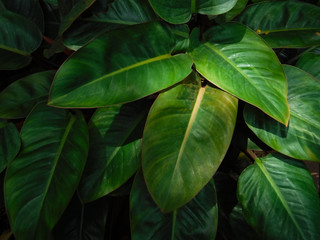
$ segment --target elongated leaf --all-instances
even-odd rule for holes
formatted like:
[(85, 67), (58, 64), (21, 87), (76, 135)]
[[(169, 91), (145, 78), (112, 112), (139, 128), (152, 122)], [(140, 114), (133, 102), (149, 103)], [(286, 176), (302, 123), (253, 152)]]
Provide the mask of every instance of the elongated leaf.
[(65, 45), (72, 49), (76, 50), (78, 49), (87, 43), (92, 39), (105, 32), (125, 26), (138, 24), (148, 22), (157, 19), (155, 14), (149, 4), (147, 0), (117, 0), (108, 6), (102, 6), (93, 11), (91, 17), (79, 19), (64, 35), (64, 41)]
[(174, 210), (190, 201), (204, 186), (211, 178), (220, 164), (227, 150), (230, 143), (234, 128), (237, 111), (237, 99), (228, 94), (210, 86), (202, 87), (194, 74), (181, 84), (161, 94), (153, 106), (149, 114), (146, 125), (143, 140), (142, 164), (147, 186), (152, 196), (155, 201), (163, 211), (168, 212)]
[(93, 107), (117, 104), (136, 100), (168, 87), (184, 79), (191, 71), (192, 60), (185, 54), (171, 55), (172, 50), (175, 46), (175, 40), (169, 29), (157, 22), (152, 22), (145, 24), (139, 25), (109, 32), (94, 40), (83, 48), (78, 51), (68, 60), (64, 63), (57, 73), (51, 89), (49, 104), (62, 107)]
[(0, 50), (0, 70), (14, 70), (22, 68), (26, 66), (31, 62), (32, 58), (31, 56), (24, 56), (7, 50), (1, 49)]
[(136, 177), (132, 187), (130, 198), (130, 215), (132, 238), (134, 240), (161, 240), (165, 239), (169, 240), (189, 240), (193, 239), (210, 240), (215, 238), (216, 230), (217, 229), (218, 211), (215, 187), (213, 180), (208, 183), (193, 200), (186, 205), (171, 213), (166, 214), (161, 212), (149, 194), (141, 172), (139, 172)]
[(202, 14), (213, 15), (218, 15), (226, 12), (232, 9), (236, 5), (237, 0), (188, 0), (190, 1), (180, 0), (173, 1), (167, 0), (149, 0), (150, 3), (154, 10), (160, 17), (169, 22), (174, 24), (187, 23), (191, 18), (192, 14), (198, 13)]
[(285, 157), (279, 154), (273, 154), (260, 159), (256, 159), (255, 163), (244, 171), (239, 178), (238, 189), (238, 198), (243, 208), (243, 212), (246, 219), (264, 239), (275, 239), (279, 240), (284, 239), (293, 239), (316, 240), (320, 238), (320, 222), (318, 221), (320, 214), (320, 200), (318, 195), (311, 175), (302, 162), (296, 161)]
[(266, 45), (264, 41), (251, 30), (242, 25), (235, 23), (230, 23), (209, 29), (204, 36), (205, 42), (196, 48), (191, 52), (197, 71), (214, 84), (237, 97), (257, 107), (278, 121), (286, 125), (289, 119), (289, 109), (287, 101), (287, 82), (281, 65), (277, 57), (272, 50)]
[(140, 164), (141, 156), (141, 142), (143, 127), (139, 131), (139, 125), (143, 124), (149, 109), (148, 103), (144, 100), (140, 101), (121, 105), (98, 109), (93, 116), (89, 124), (90, 142), (90, 147), (88, 159), (82, 178), (79, 189), (81, 199), (85, 202), (92, 201), (105, 195), (116, 189), (126, 182), (134, 173)]
[(298, 48), (316, 45), (320, 45), (320, 7), (314, 6), (316, 5), (297, 1), (268, 1), (249, 6), (243, 13), (238, 20), (251, 28), (261, 34), (261, 35), (268, 43), (272, 48), (293, 47)]
[(318, 54), (311, 52), (309, 52), (305, 54), (301, 56), (301, 57), (297, 63), (296, 66), (300, 68), (309, 73), (315, 77), (320, 80), (320, 54)]
[(39, 2), (39, 0), (13, 0), (15, 1), (9, 0), (2, 0), (6, 8), (7, 9), (11, 11), (19, 14), (33, 21), (38, 27), (41, 31), (42, 33), (44, 30), (44, 18), (41, 6)]
[(18, 130), (16, 128), (13, 123), (8, 123), (5, 121), (0, 119), (0, 173), (4, 170), (8, 163), (11, 162), (18, 153), (20, 149), (20, 138)]
[(43, 72), (35, 73), (14, 82), (5, 89), (0, 93), (0, 118), (7, 118), (11, 119), (16, 118), (23, 118), (27, 116), (34, 106), (38, 103), (47, 99), (51, 83), (53, 79), (55, 71), (45, 71)]
[(310, 75), (299, 69), (288, 65), (284, 65), (285, 72), (287, 76), (289, 89), (288, 99), (291, 111), (289, 125), (286, 127), (278, 123), (258, 110), (248, 106), (246, 106), (244, 113), (245, 120), (250, 129), (265, 143), (277, 151), (294, 158), (303, 160), (320, 161), (320, 114), (319, 110), (320, 102), (320, 81), (314, 78)]
[(40, 46), (42, 40), (42, 36), (37, 26), (30, 20), (20, 15), (6, 10), (2, 10), (4, 11), (0, 11), (0, 48), (6, 50), (22, 55), (27, 56), (35, 50)]
[(74, 193), (78, 183), (85, 164), (88, 150), (88, 137), (86, 124), (84, 119), (79, 112), (72, 114), (66, 110), (52, 108), (39, 103), (25, 121), (21, 134), (22, 144), (23, 148), (19, 155), (12, 161), (7, 170), (5, 181), (5, 199), (8, 213), (12, 229), (17, 239), (45, 239), (63, 213)]

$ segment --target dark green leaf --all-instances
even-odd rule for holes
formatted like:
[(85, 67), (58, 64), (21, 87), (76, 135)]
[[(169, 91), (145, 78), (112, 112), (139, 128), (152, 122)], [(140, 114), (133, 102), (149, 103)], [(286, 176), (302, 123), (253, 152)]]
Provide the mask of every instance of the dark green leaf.
[(297, 63), (296, 66), (300, 68), (309, 73), (315, 77), (320, 80), (320, 54), (317, 54), (312, 52), (308, 52), (308, 53), (303, 54)]
[(200, 192), (195, 198), (186, 205), (171, 213), (166, 214), (161, 212), (150, 196), (144, 182), (142, 173), (140, 171), (136, 177), (133, 185), (130, 197), (130, 208), (132, 240), (139, 240), (189, 240), (193, 239), (202, 240), (213, 240), (216, 234), (218, 211), (215, 187), (212, 179)]
[(43, 104), (39, 104), (34, 109), (25, 122), (21, 132), (22, 146), (22, 150), (18, 156), (12, 161), (7, 170), (5, 181), (5, 195), (6, 205), (12, 229), (16, 238), (20, 240), (27, 239), (45, 239), (53, 228), (71, 199), (75, 191), (85, 164), (88, 150), (88, 136), (86, 123), (80, 112), (72, 114), (66, 110), (48, 107)]
[(214, 27), (210, 29), (205, 33), (204, 38), (206, 42), (197, 47), (191, 52), (197, 71), (214, 84), (237, 97), (257, 107), (280, 122), (286, 125), (289, 119), (289, 107), (287, 101), (287, 82), (281, 65), (276, 55), (265, 43), (260, 37), (251, 30), (242, 25), (235, 23), (230, 23), (223, 25)]
[(316, 5), (297, 1), (268, 1), (249, 6), (243, 13), (238, 20), (259, 33), (267, 42), (272, 48), (278, 48), (287, 47), (298, 48), (317, 45), (320, 45), (320, 7), (314, 6)]
[(30, 64), (32, 57), (30, 56), (24, 56), (7, 50), (1, 49), (0, 50), (0, 70), (14, 70), (22, 68)]
[(78, 51), (64, 63), (57, 73), (51, 89), (49, 104), (54, 106), (65, 107), (94, 107), (111, 105), (133, 101), (141, 98), (166, 88), (184, 79), (191, 71), (192, 62), (189, 56), (184, 54), (171, 55), (176, 42), (170, 30), (156, 21), (151, 23), (143, 24), (122, 29), (111, 31), (97, 38), (87, 45)]
[(134, 173), (140, 164), (141, 154), (141, 142), (143, 127), (139, 130), (139, 125), (143, 124), (150, 106), (144, 99), (140, 101), (121, 105), (98, 109), (93, 116), (89, 124), (90, 144), (88, 160), (83, 174), (79, 189), (81, 199), (85, 202), (93, 201), (107, 194), (116, 189), (126, 182)]
[(238, 186), (238, 198), (243, 208), (244, 217), (257, 232), (263, 236), (263, 239), (269, 239), (286, 240), (291, 239), (316, 240), (320, 238), (320, 224), (319, 220), (320, 212), (320, 200), (318, 195), (312, 178), (309, 171), (307, 170), (302, 162), (290, 159), (278, 154), (272, 154), (260, 159), (256, 159), (255, 164), (247, 168), (240, 176)]
[(265, 143), (277, 151), (297, 159), (316, 161), (320, 162), (320, 114), (319, 110), (320, 102), (320, 81), (314, 78), (310, 75), (299, 69), (288, 65), (284, 65), (285, 72), (287, 76), (289, 89), (288, 98), (291, 112), (288, 128), (280, 124), (253, 107), (247, 106), (245, 107), (244, 116), (246, 122), (250, 129)]
[(18, 80), (14, 82), (5, 89), (0, 93), (0, 117), (12, 119), (13, 118), (23, 118), (27, 116), (34, 106), (38, 103), (47, 99), (50, 86), (54, 76), (55, 71), (46, 71), (33, 74), (26, 77)]
[(237, 111), (237, 99), (226, 93), (210, 86), (201, 87), (199, 79), (193, 74), (182, 83), (167, 91), (161, 94), (156, 101), (150, 111), (145, 128), (143, 140), (142, 163), (144, 174), (148, 188), (152, 196), (155, 201), (163, 211), (168, 212), (174, 210), (190, 201), (204, 186), (211, 178), (220, 164), (229, 146), (234, 129)]
[(12, 123), (7, 123), (7, 122), (0, 119), (0, 173), (4, 170), (9, 162), (11, 162), (18, 153), (20, 149), (20, 138), (19, 133), (14, 124)]

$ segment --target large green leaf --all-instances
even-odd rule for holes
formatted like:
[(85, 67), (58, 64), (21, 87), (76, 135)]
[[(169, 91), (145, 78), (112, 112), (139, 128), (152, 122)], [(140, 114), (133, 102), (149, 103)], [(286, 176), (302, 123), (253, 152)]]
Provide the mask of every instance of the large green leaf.
[(134, 173), (140, 164), (141, 154), (141, 147), (142, 129), (139, 125), (143, 124), (149, 109), (149, 104), (144, 100), (131, 103), (98, 109), (93, 116), (89, 124), (89, 128), (90, 144), (88, 160), (83, 174), (79, 188), (79, 192), (82, 200), (86, 202), (92, 201), (105, 195), (116, 189), (126, 182)]
[(309, 73), (315, 77), (320, 80), (320, 54), (318, 54), (313, 52), (309, 52), (304, 54), (303, 54), (297, 63), (296, 66), (300, 68)]
[(5, 121), (0, 119), (0, 173), (4, 170), (8, 163), (11, 162), (18, 153), (20, 149), (20, 138), (18, 130), (16, 128), (13, 123), (8, 123)]
[(84, 119), (80, 112), (71, 113), (67, 110), (48, 107), (43, 104), (39, 104), (34, 109), (25, 122), (21, 132), (22, 146), (22, 150), (18, 156), (11, 162), (7, 170), (5, 180), (5, 198), (8, 214), (12, 229), (17, 239), (21, 240), (26, 239), (45, 239), (63, 213), (75, 191), (85, 164), (88, 150), (88, 138), (87, 127)]
[(182, 83), (167, 91), (161, 94), (156, 101), (150, 111), (145, 128), (143, 140), (142, 163), (144, 174), (148, 188), (152, 196), (155, 201), (163, 211), (168, 212), (174, 210), (190, 201), (203, 187), (211, 178), (220, 164), (229, 146), (234, 129), (237, 112), (237, 99), (226, 93), (209, 85), (201, 88), (199, 79), (193, 74)]
[(251, 226), (265, 239), (272, 239), (283, 240), (292, 239), (315, 240), (320, 239), (320, 223), (319, 219), (320, 213), (320, 200), (318, 195), (312, 178), (309, 171), (307, 170), (302, 162), (290, 159), (278, 154), (273, 154), (260, 159), (256, 159), (254, 164), (246, 169), (239, 177), (238, 190), (238, 198), (243, 208), (244, 217)]
[(174, 37), (169, 29), (157, 22), (152, 22), (122, 29), (111, 31), (97, 38), (77, 52), (63, 64), (57, 73), (51, 89), (49, 104), (54, 106), (65, 107), (93, 107), (110, 105), (128, 102), (136, 100), (168, 87), (184, 79), (191, 71), (192, 62), (189, 56), (183, 54), (179, 54), (172, 56), (171, 53), (176, 43)]
[(192, 15), (197, 13), (211, 15), (218, 15), (226, 12), (232, 9), (236, 5), (237, 0), (187, 0), (189, 1), (183, 0), (178, 0), (174, 1), (168, 0), (149, 0), (150, 3), (154, 10), (160, 17), (169, 22), (175, 24), (186, 23), (190, 20)]
[(27, 116), (34, 106), (38, 103), (47, 99), (51, 83), (53, 79), (55, 71), (50, 70), (33, 74), (18, 80), (14, 82), (6, 88), (0, 93), (0, 118), (7, 118), (11, 119), (16, 118), (23, 118)]
[(162, 213), (152, 199), (145, 184), (142, 173), (140, 171), (136, 177), (132, 187), (130, 198), (130, 215), (132, 238), (134, 240), (192, 240), (190, 239), (212, 240), (215, 238), (218, 220), (218, 211), (215, 187), (213, 180), (208, 183), (192, 201), (171, 213)]
[(128, 25), (133, 25), (148, 22), (156, 19), (157, 18), (152, 9), (146, 0), (117, 0), (108, 6), (98, 8), (92, 12), (92, 17), (83, 18), (79, 19), (64, 35), (63, 39), (66, 46), (75, 50), (79, 49), (81, 47), (87, 43), (92, 39), (105, 32)]
[(204, 38), (205, 42), (197, 47), (191, 52), (197, 71), (214, 84), (237, 97), (257, 107), (280, 122), (286, 125), (289, 119), (289, 109), (287, 101), (287, 82), (281, 65), (276, 55), (265, 43), (260, 37), (251, 30), (242, 25), (235, 23), (230, 23), (211, 28), (205, 33)]
[(262, 35), (261, 35), (268, 43), (272, 48), (292, 47), (297, 48), (311, 46), (320, 44), (320, 7), (315, 6), (314, 4), (310, 4), (297, 1), (268, 1), (249, 6), (243, 13), (238, 20), (248, 26)]
[(244, 116), (246, 122), (250, 129), (265, 143), (277, 151), (297, 159), (316, 161), (320, 162), (320, 114), (319, 110), (320, 102), (320, 81), (314, 78), (310, 75), (299, 69), (288, 65), (284, 65), (285, 72), (287, 76), (289, 89), (288, 98), (291, 112), (288, 128), (280, 124), (253, 107), (247, 106), (245, 107)]

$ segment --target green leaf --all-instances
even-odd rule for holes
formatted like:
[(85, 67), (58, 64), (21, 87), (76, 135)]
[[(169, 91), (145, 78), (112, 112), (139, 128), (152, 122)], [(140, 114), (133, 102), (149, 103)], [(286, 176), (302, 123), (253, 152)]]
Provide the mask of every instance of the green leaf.
[(237, 112), (237, 99), (226, 93), (210, 86), (201, 87), (199, 79), (193, 74), (182, 83), (167, 91), (161, 94), (156, 101), (150, 111), (145, 128), (143, 140), (142, 163), (144, 174), (148, 188), (154, 200), (165, 213), (174, 210), (190, 201), (204, 186), (212, 177), (220, 164), (229, 146), (234, 129)]
[(130, 215), (132, 239), (135, 240), (171, 240), (175, 239), (184, 240), (198, 239), (205, 240), (212, 240), (215, 238), (218, 220), (218, 212), (216, 192), (213, 180), (210, 181), (200, 192), (195, 198), (186, 205), (171, 213), (166, 214), (161, 212), (150, 196), (144, 182), (142, 173), (140, 171), (135, 178), (130, 197)]
[(27, 56), (34, 51), (39, 47), (42, 41), (42, 36), (40, 31), (36, 25), (30, 20), (20, 15), (7, 10), (2, 10), (4, 11), (0, 11), (0, 48), (6, 50), (25, 56)]
[(53, 79), (55, 71), (50, 70), (33, 74), (18, 80), (14, 82), (6, 88), (0, 93), (0, 117), (3, 118), (13, 119), (16, 118), (23, 118), (27, 116), (34, 106), (38, 103), (47, 99), (51, 83)]
[(9, 162), (11, 162), (18, 153), (20, 149), (20, 144), (21, 146), (19, 133), (18, 131), (13, 123), (7, 123), (7, 122), (0, 119), (0, 173), (5, 169)]
[(180, 54), (172, 56), (171, 53), (176, 43), (170, 30), (156, 21), (151, 23), (143, 24), (108, 32), (97, 38), (77, 52), (63, 64), (57, 73), (51, 89), (49, 104), (54, 106), (65, 107), (94, 107), (111, 105), (133, 101), (141, 98), (166, 88), (184, 79), (191, 71), (192, 62), (189, 56), (184, 54)]
[(277, 151), (294, 158), (304, 160), (316, 161), (320, 162), (320, 115), (319, 111), (320, 101), (320, 81), (314, 78), (310, 75), (299, 69), (288, 65), (284, 65), (285, 72), (287, 76), (289, 89), (288, 98), (291, 111), (289, 125), (286, 127), (280, 124), (253, 107), (246, 106), (244, 112), (244, 117), (247, 124), (252, 131), (265, 143)]
[(13, 0), (15, 1), (9, 0), (2, 0), (6, 8), (7, 9), (11, 11), (19, 14), (31, 20), (37, 25), (41, 32), (44, 32), (44, 17), (41, 6), (39, 2), (39, 0)]
[(303, 54), (296, 64), (296, 66), (309, 73), (315, 77), (319, 80), (320, 80), (320, 54), (317, 54), (312, 52), (308, 52), (308, 53)]
[(254, 164), (246, 169), (239, 177), (238, 190), (238, 198), (243, 208), (244, 217), (256, 231), (266, 239), (272, 239), (283, 240), (291, 239), (316, 240), (320, 238), (320, 224), (319, 220), (320, 212), (320, 200), (310, 173), (301, 162), (287, 158), (279, 154), (272, 154), (260, 159), (256, 159)]
[(66, 110), (49, 107), (39, 103), (25, 121), (21, 134), (22, 144), (23, 148), (19, 155), (12, 161), (7, 170), (5, 181), (5, 200), (9, 218), (14, 235), (18, 239), (45, 239), (53, 228), (71, 199), (75, 191), (85, 164), (88, 150), (88, 138), (87, 127), (84, 119), (80, 112), (71, 113)]
[(197, 13), (209, 15), (218, 15), (227, 12), (233, 8), (238, 0), (191, 0), (187, 1), (183, 0), (178, 0), (174, 1), (168, 0), (149, 0), (150, 3), (155, 12), (163, 19), (170, 23), (177, 24), (186, 23), (190, 20), (192, 15)]
[(230, 21), (241, 13), (245, 8), (248, 2), (248, 0), (238, 0), (236, 4), (231, 10), (224, 14), (217, 17), (216, 20), (218, 20), (218, 22), (228, 22)]
[(147, 1), (148, 0), (117, 0), (108, 6), (100, 8), (93, 12), (91, 17), (79, 19), (63, 36), (64, 42), (66, 46), (72, 49), (77, 50), (91, 40), (95, 38), (99, 35), (110, 30), (120, 28), (124, 26), (133, 25), (142, 23), (149, 22), (157, 18), (155, 14)]
[(7, 50), (1, 49), (0, 50), (0, 70), (14, 70), (22, 68), (30, 64), (32, 57), (30, 56), (24, 56)]
[(140, 101), (98, 109), (93, 116), (89, 124), (89, 128), (90, 144), (88, 160), (80, 183), (79, 190), (81, 199), (85, 202), (92, 201), (106, 195), (119, 187), (127, 181), (134, 173), (138, 168), (140, 164), (141, 154), (141, 142), (143, 127), (144, 121), (149, 109), (148, 103), (144, 100)]
[(242, 23), (248, 26), (259, 33), (267, 42), (272, 48), (280, 48), (284, 47), (289, 48), (298, 48), (310, 46), (319, 45), (320, 43), (320, 7), (314, 6), (316, 5), (297, 1), (267, 1), (249, 6), (243, 13), (238, 20)]
[(196, 48), (190, 53), (194, 61), (197, 71), (214, 84), (235, 96), (257, 107), (278, 121), (286, 125), (289, 119), (289, 107), (287, 101), (287, 82), (281, 65), (276, 55), (265, 43), (260, 37), (251, 30), (242, 25), (235, 23), (228, 23), (228, 24), (217, 26), (210, 29), (204, 35), (205, 42)]

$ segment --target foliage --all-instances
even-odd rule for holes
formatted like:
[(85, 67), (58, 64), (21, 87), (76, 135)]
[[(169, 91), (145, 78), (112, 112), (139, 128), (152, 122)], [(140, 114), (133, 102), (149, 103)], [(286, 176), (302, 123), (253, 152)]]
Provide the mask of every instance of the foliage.
[[(179, 0), (175, 1), (151, 0), (0, 0), (0, 155), (1, 187), (5, 191), (0, 200), (0, 208), (5, 208), (12, 233), (16, 239), (183, 239), (320, 239), (320, 199), (310, 173), (305, 165), (306, 161), (320, 162), (320, 67), (320, 8), (318, 1)], [(11, 234), (0, 228), (1, 239)]]

